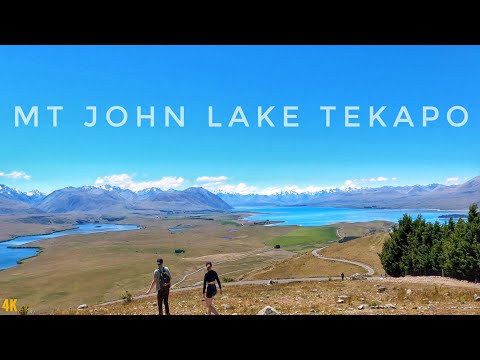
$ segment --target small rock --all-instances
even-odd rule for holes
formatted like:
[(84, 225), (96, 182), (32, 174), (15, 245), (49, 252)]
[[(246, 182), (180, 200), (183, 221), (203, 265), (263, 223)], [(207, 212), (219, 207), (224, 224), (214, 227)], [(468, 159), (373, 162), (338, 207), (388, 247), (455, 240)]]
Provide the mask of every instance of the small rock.
[(83, 304), (79, 305), (77, 309), (79, 309), (79, 310), (88, 308), (88, 305), (86, 304)]
[(342, 295), (344, 294), (338, 296), (339, 299), (344, 299), (345, 300), (350, 298), (350, 296), (346, 295)]
[(318, 290), (317, 289), (313, 289), (312, 292), (317, 292)]
[(223, 307), (225, 310), (230, 309), (233, 307), (229, 304), (223, 304)]
[(281, 313), (277, 311), (277, 310), (270, 306), (267, 306), (265, 307), (256, 314), (258, 315), (278, 315)]
[(358, 310), (362, 310), (366, 308), (368, 305), (364, 304), (362, 304), (358, 306)]
[(344, 303), (344, 300), (343, 299), (339, 299), (338, 298), (337, 303)]
[(238, 315), (238, 313), (232, 313), (234, 314), (230, 314), (233, 315)]
[(310, 309), (310, 313), (314, 313), (316, 311), (314, 309)]
[(363, 298), (359, 298), (359, 302), (360, 301), (364, 302), (366, 300)]
[(406, 295), (409, 296), (412, 294), (412, 290), (411, 289), (407, 289), (406, 291)]
[(377, 293), (382, 293), (386, 291), (387, 289), (388, 288), (382, 286), (377, 288)]
[(476, 294), (474, 294), (474, 300), (476, 301), (480, 301), (480, 296)]
[(356, 273), (350, 276), (350, 280), (361, 280), (366, 279), (366, 276), (358, 273)]
[(396, 308), (395, 304), (388, 303), (384, 305), (384, 308), (391, 309), (396, 309)]
[(226, 296), (222, 296), (221, 299), (224, 300), (228, 298), (228, 296), (224, 295)]
[(431, 302), (428, 306), (428, 310), (435, 310), (435, 307)]
[(269, 282), (268, 282), (270, 285), (278, 283), (278, 281), (274, 280), (269, 280)]

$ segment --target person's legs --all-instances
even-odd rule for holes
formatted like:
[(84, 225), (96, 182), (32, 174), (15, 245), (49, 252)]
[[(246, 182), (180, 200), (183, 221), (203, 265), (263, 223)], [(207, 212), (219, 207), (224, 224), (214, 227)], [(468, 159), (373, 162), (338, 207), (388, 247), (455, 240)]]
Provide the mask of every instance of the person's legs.
[(169, 289), (164, 289), (164, 296), (163, 296), (165, 307), (165, 311), (166, 315), (170, 315), (168, 299), (169, 297)]
[(208, 311), (208, 315), (211, 315), (211, 308), (212, 300), (214, 299), (206, 297), (208, 298), (205, 299), (206, 306)]
[(213, 296), (210, 300), (210, 308), (212, 312), (216, 315), (219, 315), (218, 311), (217, 311), (213, 305)]
[(163, 299), (163, 293), (160, 289), (157, 293), (157, 300), (159, 315), (163, 315), (162, 303)]

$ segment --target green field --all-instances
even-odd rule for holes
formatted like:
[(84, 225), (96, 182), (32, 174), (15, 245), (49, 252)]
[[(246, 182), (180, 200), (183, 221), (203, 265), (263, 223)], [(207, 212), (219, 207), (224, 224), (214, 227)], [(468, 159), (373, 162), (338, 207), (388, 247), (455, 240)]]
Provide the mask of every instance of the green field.
[(266, 242), (266, 244), (274, 246), (278, 244), (284, 249), (298, 252), (316, 248), (320, 245), (331, 241), (335, 241), (339, 239), (336, 233), (336, 228), (329, 226), (323, 226), (321, 227), (308, 227), (296, 229), (285, 235), (278, 236)]

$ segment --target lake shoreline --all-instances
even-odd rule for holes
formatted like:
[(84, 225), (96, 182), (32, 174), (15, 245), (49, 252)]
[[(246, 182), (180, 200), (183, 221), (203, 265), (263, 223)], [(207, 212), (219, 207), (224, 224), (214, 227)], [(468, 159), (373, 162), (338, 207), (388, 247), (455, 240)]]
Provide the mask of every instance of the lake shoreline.
[[(68, 234), (63, 235), (44, 238), (35, 239), (18, 245), (5, 246), (4, 249), (8, 249), (12, 250), (19, 249), (35, 249), (36, 253), (30, 256), (18, 258), (15, 265), (6, 267), (0, 267), (0, 271), (9, 269), (22, 264), (26, 260), (37, 256), (43, 252), (44, 248), (40, 246), (29, 246), (26, 244), (34, 243), (39, 241), (46, 240), (59, 237), (70, 236), (110, 232), (119, 232), (124, 231), (139, 230), (145, 228), (144, 226), (133, 224), (102, 224), (92, 223), (90, 224), (81, 224), (76, 226), (72, 225), (72, 226), (63, 230), (53, 231), (42, 234), (32, 235), (25, 235), (17, 236), (9, 240), (4, 240), (0, 241), (0, 244), (5, 244), (3, 243), (14, 241), (19, 238), (37, 237), (42, 236), (47, 236), (55, 234), (69, 231), (92, 225), (96, 228), (105, 225), (125, 227), (135, 227), (135, 228), (119, 230), (111, 230), (95, 231), (75, 234), (75, 233)], [(2, 249), (0, 247), (0, 255)]]

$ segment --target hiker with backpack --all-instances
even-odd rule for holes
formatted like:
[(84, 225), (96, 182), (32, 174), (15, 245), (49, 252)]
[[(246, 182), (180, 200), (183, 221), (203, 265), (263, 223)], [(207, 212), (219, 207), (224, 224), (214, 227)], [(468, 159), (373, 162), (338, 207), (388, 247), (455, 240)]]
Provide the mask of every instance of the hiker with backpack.
[(158, 268), (154, 270), (152, 283), (146, 293), (148, 295), (152, 289), (154, 284), (156, 285), (158, 307), (159, 311), (159, 315), (163, 315), (163, 311), (162, 304), (164, 303), (165, 307), (165, 311), (166, 315), (170, 315), (168, 300), (169, 295), (169, 291), (172, 277), (168, 267), (163, 266), (163, 259), (158, 257), (157, 262)]

